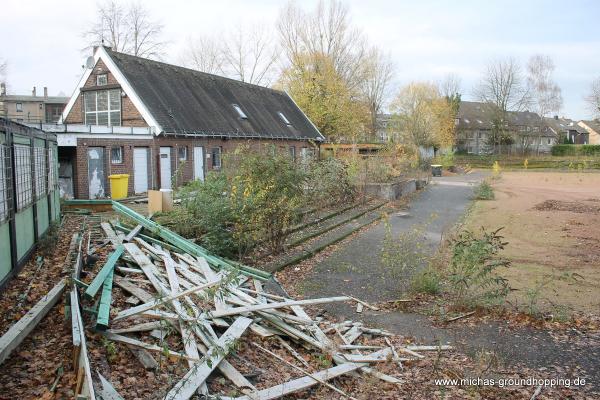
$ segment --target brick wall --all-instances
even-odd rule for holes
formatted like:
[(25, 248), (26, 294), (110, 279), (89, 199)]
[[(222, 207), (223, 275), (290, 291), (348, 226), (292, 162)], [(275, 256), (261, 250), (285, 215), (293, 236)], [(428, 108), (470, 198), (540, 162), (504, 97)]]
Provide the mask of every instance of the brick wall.
[[(110, 186), (108, 180), (108, 174), (129, 174), (128, 196), (134, 195), (133, 153), (135, 147), (149, 147), (148, 168), (148, 179), (149, 189), (160, 189), (160, 178), (159, 161), (160, 147), (170, 147), (171, 165), (171, 174), (177, 176), (176, 185), (182, 185), (194, 179), (194, 147), (200, 146), (204, 147), (204, 167), (205, 175), (212, 170), (212, 158), (207, 158), (207, 154), (211, 154), (211, 148), (220, 147), (223, 155), (231, 152), (241, 145), (247, 145), (253, 149), (258, 149), (265, 145), (274, 145), (280, 151), (288, 154), (290, 146), (295, 146), (296, 158), (300, 159), (300, 148), (312, 146), (307, 142), (303, 141), (261, 140), (228, 140), (209, 138), (180, 138), (168, 136), (160, 136), (146, 140), (126, 139), (78, 139), (77, 144), (75, 197), (80, 198), (89, 198), (88, 169), (88, 148), (93, 147), (102, 147), (104, 158), (104, 186), (106, 195), (110, 195)], [(110, 149), (114, 146), (123, 146), (123, 164), (112, 164), (110, 158)], [(178, 161), (178, 148), (187, 146), (187, 161)]]
[[(143, 127), (147, 127), (148, 125), (132, 102), (128, 95), (121, 98), (121, 126)], [(116, 79), (106, 66), (102, 60), (99, 60), (82, 88), (96, 88), (96, 79), (98, 75), (107, 74), (108, 85), (119, 85)], [(65, 121), (68, 124), (84, 124), (84, 113), (83, 94), (79, 93), (76, 100)]]

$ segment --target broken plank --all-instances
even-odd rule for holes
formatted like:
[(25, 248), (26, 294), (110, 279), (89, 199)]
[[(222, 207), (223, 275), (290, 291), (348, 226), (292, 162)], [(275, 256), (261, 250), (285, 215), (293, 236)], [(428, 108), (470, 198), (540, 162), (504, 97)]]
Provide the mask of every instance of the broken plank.
[(158, 369), (159, 365), (149, 352), (145, 349), (132, 346), (127, 346), (131, 352), (138, 360), (146, 370), (154, 370)]
[(114, 270), (111, 270), (105, 280), (103, 286), (103, 290), (101, 295), (100, 302), (98, 307), (98, 311), (96, 323), (96, 329), (101, 330), (106, 330), (108, 327), (110, 315), (110, 309), (112, 297), (112, 289)]
[(114, 277), (114, 283), (118, 286), (130, 293), (139, 299), (144, 302), (148, 302), (152, 300), (154, 296), (148, 292), (134, 285), (129, 281), (125, 279), (118, 277)]
[(211, 347), (208, 351), (202, 362), (195, 364), (175, 386), (165, 395), (165, 400), (180, 400), (189, 399), (204, 382), (224, 357), (231, 350), (230, 346), (242, 335), (252, 322), (250, 318), (238, 317), (235, 321), (219, 339), (215, 341), (215, 346)]
[(403, 347), (405, 348), (412, 351), (423, 351), (452, 350), (454, 346), (446, 345), (432, 346), (422, 345), (408, 345)]
[(0, 364), (6, 360), (13, 351), (37, 325), (57, 302), (60, 298), (66, 285), (66, 281), (64, 278), (57, 284), (43, 297), (0, 338)]
[[(121, 311), (114, 319), (115, 321), (129, 317), (133, 315), (139, 314), (143, 312), (148, 311), (177, 299), (184, 296), (200, 291), (213, 286), (219, 283), (219, 280), (214, 282), (210, 282), (203, 285), (193, 287), (184, 291), (174, 294), (153, 300), (149, 302)], [(195, 318), (186, 318), (192, 320)]]
[(114, 247), (118, 246), (118, 245), (122, 244), (122, 240), (115, 232), (110, 224), (106, 222), (101, 222), (101, 226), (105, 233), (108, 238), (111, 242)]
[[(185, 352), (191, 359), (198, 359), (200, 358), (193, 333), (188, 329), (184, 321), (180, 321), (179, 325)], [(174, 266), (175, 262), (169, 257), (163, 256), (163, 259), (171, 291), (176, 296), (179, 292), (179, 281)], [(175, 299), (171, 302), (178, 313), (185, 313), (185, 311), (178, 300)], [(193, 367), (193, 362), (189, 361), (190, 368)]]
[[(187, 355), (172, 351), (162, 347), (155, 345), (147, 343), (125, 336), (111, 333), (107, 331), (103, 333), (107, 339), (123, 343), (129, 345), (142, 348), (148, 350), (157, 352), (165, 354), (167, 356), (188, 359)], [(198, 359), (193, 361), (199, 361)]]
[(347, 332), (346, 332), (344, 336), (346, 344), (349, 345), (353, 343), (356, 339), (362, 335), (362, 330), (360, 330), (360, 326), (356, 325), (355, 325)]
[(134, 228), (127, 234), (123, 240), (127, 242), (129, 242), (136, 236), (140, 233), (143, 228), (143, 226), (138, 224), (135, 228)]
[(98, 376), (102, 385), (102, 389), (99, 394), (103, 400), (124, 400), (108, 380), (97, 371)]
[(298, 300), (281, 302), (275, 303), (259, 304), (248, 306), (231, 308), (224, 310), (211, 312), (211, 317), (219, 317), (235, 315), (248, 312), (253, 312), (267, 310), (277, 308), (288, 307), (296, 305), (318, 304), (347, 301), (351, 299), (346, 296), (340, 296), (338, 297), (320, 298), (314, 299)]
[(116, 263), (123, 253), (125, 248), (121, 245), (118, 245), (113, 253), (112, 252), (105, 264), (91, 282), (83, 295), (88, 299), (93, 299), (100, 288), (108, 276), (113, 270)]
[[(95, 395), (89, 359), (88, 357), (86, 340), (83, 320), (78, 305), (71, 308), (71, 312), (75, 314), (78, 322), (80, 335), (80, 341), (81, 345), (77, 362), (76, 376), (75, 395), (76, 399), (80, 397), (80, 395), (89, 400), (95, 400)], [(79, 297), (78, 292), (74, 288), (76, 304), (79, 304)]]
[(136, 332), (151, 331), (155, 329), (160, 329), (166, 325), (160, 321), (150, 321), (152, 322), (147, 322), (123, 328), (110, 329), (108, 332), (118, 334)]
[[(253, 393), (252, 397), (246, 396), (236, 397), (235, 400), (250, 400), (254, 399), (263, 400), (267, 400), (276, 399), (298, 391), (302, 391), (320, 383), (315, 378), (326, 381), (351, 372), (359, 369), (365, 365), (363, 364), (351, 363), (343, 363), (343, 364), (311, 374), (313, 376), (307, 376), (299, 378)], [(370, 355), (376, 357), (384, 352), (384, 350), (379, 351)]]

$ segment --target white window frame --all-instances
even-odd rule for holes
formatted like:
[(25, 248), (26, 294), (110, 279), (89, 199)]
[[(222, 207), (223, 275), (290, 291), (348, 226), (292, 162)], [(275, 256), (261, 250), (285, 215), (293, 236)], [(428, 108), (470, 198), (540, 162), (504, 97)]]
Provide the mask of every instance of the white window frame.
[[(107, 121), (109, 126), (121, 126), (122, 109), (121, 98), (121, 93), (120, 89), (105, 89), (107, 90), (89, 91), (85, 91), (83, 100), (84, 104), (85, 124), (88, 125), (98, 125), (98, 114), (103, 113), (107, 113), (108, 115)], [(107, 110), (98, 110), (98, 94), (101, 92), (107, 92)], [(94, 96), (95, 110), (88, 110), (88, 104), (87, 97), (89, 96)], [(119, 102), (118, 100), (119, 107), (116, 109), (111, 108), (111, 100), (114, 96), (118, 96)], [(91, 116), (95, 116), (95, 123), (89, 123), (88, 116)], [(118, 120), (113, 121), (112, 114), (118, 112)]]
[(15, 102), (16, 112), (23, 112), (23, 103), (19, 102), (17, 102), (16, 104)]
[[(123, 164), (124, 162), (124, 156), (123, 154), (124, 150), (123, 146), (112, 146), (110, 149), (110, 154), (111, 164)], [(114, 150), (119, 150), (119, 154), (120, 153), (118, 158), (116, 158), (112, 155)]]
[(236, 104), (232, 104), (232, 106), (236, 111), (238, 115), (241, 119), (248, 119), (247, 115), (245, 113), (241, 108), (240, 106)]
[[(100, 74), (96, 76), (96, 86), (104, 86), (108, 84), (108, 74)], [(100, 81), (102, 77), (103, 79), (104, 77), (104, 81), (103, 83)]]
[[(180, 146), (182, 147), (178, 147), (178, 153), (177, 153), (179, 162), (180, 161), (187, 161), (188, 157), (188, 150), (187, 146)], [(183, 150), (184, 151), (183, 158), (182, 156), (181, 151)]]
[(291, 126), (292, 125), (291, 123), (283, 113), (284, 112), (279, 111), (278, 114), (280, 118), (287, 126)]
[[(222, 166), (222, 148), (220, 147), (212, 147), (211, 150), (211, 165), (213, 169), (220, 169)], [(218, 157), (215, 157), (215, 154), (218, 154)]]

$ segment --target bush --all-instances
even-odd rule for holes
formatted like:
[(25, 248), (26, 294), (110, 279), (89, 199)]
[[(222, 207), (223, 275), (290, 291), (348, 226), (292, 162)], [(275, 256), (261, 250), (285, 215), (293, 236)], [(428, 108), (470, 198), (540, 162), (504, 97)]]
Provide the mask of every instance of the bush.
[(474, 193), (475, 199), (480, 200), (493, 200), (495, 197), (495, 195), (492, 187), (488, 182), (484, 181), (482, 183), (477, 186), (474, 190)]
[(351, 184), (347, 166), (340, 160), (333, 158), (329, 158), (321, 161), (312, 163), (309, 168), (308, 172), (306, 188), (307, 202), (317, 207), (322, 207), (337, 204), (342, 204), (354, 200), (356, 193), (355, 187)]
[(500, 267), (506, 267), (510, 266), (510, 261), (498, 258), (498, 253), (507, 244), (498, 233), (502, 228), (492, 232), (483, 231), (481, 237), (477, 237), (470, 231), (466, 230), (460, 233), (457, 238), (451, 240), (451, 249), (452, 249), (448, 279), (452, 293), (455, 295), (457, 305), (461, 306), (484, 305), (490, 305), (504, 300), (509, 291), (507, 280), (497, 275), (496, 270)]
[(305, 176), (304, 171), (293, 162), (288, 155), (274, 153), (266, 158), (264, 153), (250, 151), (246, 148), (239, 148), (233, 155), (237, 159), (229, 164), (232, 168), (220, 173), (211, 173), (204, 182), (196, 181), (190, 183), (181, 189), (182, 206), (191, 217), (194, 230), (201, 235), (201, 244), (220, 255), (241, 259), (260, 243), (264, 243), (275, 253), (281, 251), (289, 229), (297, 220), (300, 208), (303, 204)]
[(600, 145), (585, 145), (563, 144), (554, 145), (551, 150), (551, 154), (554, 156), (600, 156)]
[(441, 291), (441, 280), (442, 278), (439, 273), (433, 268), (429, 267), (417, 273), (412, 277), (411, 284), (411, 290), (416, 293), (437, 294)]

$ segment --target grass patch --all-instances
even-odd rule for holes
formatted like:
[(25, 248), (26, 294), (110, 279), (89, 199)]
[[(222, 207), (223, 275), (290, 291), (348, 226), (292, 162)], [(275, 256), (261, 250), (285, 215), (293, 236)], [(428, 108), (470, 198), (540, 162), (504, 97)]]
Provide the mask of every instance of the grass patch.
[(442, 278), (439, 273), (434, 269), (429, 267), (415, 274), (412, 278), (410, 288), (412, 292), (417, 293), (422, 293), (434, 295), (440, 293), (442, 289)]

